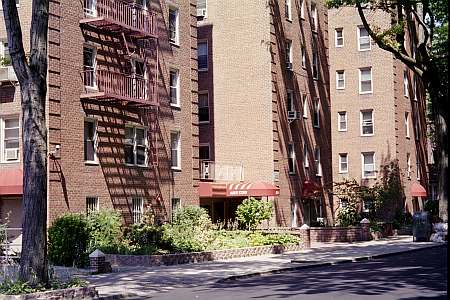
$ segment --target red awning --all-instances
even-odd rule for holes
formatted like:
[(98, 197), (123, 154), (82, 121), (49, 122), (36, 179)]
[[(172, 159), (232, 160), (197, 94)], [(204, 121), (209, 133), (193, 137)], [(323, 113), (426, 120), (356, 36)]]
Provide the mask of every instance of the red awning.
[(427, 195), (426, 189), (420, 184), (418, 183), (413, 183), (411, 187), (411, 196), (416, 197), (426, 197)]
[(280, 193), (280, 189), (272, 184), (265, 182), (241, 183), (219, 183), (201, 182), (199, 188), (199, 193), (200, 197), (207, 198), (242, 197), (255, 196), (253, 197), (274, 196), (278, 196)]
[(22, 195), (23, 191), (23, 171), (20, 169), (5, 169), (0, 171), (0, 195)]
[(306, 181), (303, 182), (302, 191), (302, 197), (310, 197), (314, 195), (316, 193), (320, 191), (321, 191), (321, 186), (315, 182), (306, 180)]

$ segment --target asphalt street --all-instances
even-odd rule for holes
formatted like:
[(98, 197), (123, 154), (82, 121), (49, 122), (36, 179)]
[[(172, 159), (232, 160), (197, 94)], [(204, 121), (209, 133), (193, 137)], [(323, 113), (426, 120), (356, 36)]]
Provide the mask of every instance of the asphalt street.
[(211, 284), (201, 285), (202, 277), (198, 276), (199, 287), (177, 288), (168, 292), (155, 294), (151, 299), (166, 300), (170, 299), (183, 300), (195, 299), (214, 300), (267, 299), (318, 299), (322, 300), (331, 299), (394, 299), (398, 300), (439, 299), (447, 299), (447, 245), (368, 261), (341, 264), (337, 265), (255, 277)]

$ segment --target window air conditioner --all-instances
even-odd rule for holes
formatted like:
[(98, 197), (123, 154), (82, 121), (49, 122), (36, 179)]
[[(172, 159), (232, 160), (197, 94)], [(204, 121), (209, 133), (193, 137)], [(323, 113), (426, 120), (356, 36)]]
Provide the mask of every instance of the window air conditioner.
[(207, 10), (205, 9), (197, 9), (197, 17), (205, 17), (206, 15)]
[(299, 119), (300, 115), (299, 112), (293, 111), (288, 111), (288, 120), (291, 121), (298, 119)]
[(7, 161), (18, 160), (19, 153), (18, 149), (6, 149), (5, 154), (5, 160)]
[(286, 66), (287, 70), (288, 70), (292, 71), (293, 67), (293, 64), (290, 62), (286, 62)]

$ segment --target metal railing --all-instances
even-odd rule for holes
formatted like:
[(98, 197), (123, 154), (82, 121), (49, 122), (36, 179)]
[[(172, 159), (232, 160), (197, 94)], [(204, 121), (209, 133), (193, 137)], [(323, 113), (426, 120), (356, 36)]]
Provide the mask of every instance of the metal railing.
[(200, 162), (201, 176), (201, 180), (207, 180), (230, 181), (244, 181), (244, 166), (240, 165), (217, 164), (217, 162), (204, 160)]
[(84, 0), (84, 10), (86, 18), (101, 18), (114, 23), (148, 33), (156, 36), (157, 27), (155, 13), (154, 13), (139, 5), (119, 0)]
[(83, 78), (86, 94), (94, 94), (101, 93), (111, 97), (128, 101), (152, 104), (156, 104), (155, 89), (155, 85), (154, 81), (146, 79), (136, 75), (130, 74), (125, 74), (117, 72), (105, 70), (85, 70), (83, 73)]

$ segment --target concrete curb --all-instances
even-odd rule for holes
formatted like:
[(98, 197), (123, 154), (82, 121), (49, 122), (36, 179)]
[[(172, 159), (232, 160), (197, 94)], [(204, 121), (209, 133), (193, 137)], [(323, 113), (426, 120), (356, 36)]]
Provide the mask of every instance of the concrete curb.
[[(376, 259), (408, 253), (415, 252), (427, 249), (441, 247), (447, 245), (447, 243), (442, 243), (435, 245), (429, 245), (422, 247), (418, 248), (392, 252), (352, 258), (353, 259), (345, 259), (332, 262), (327, 262), (308, 264), (293, 267), (283, 268), (272, 270), (239, 275), (230, 276), (226, 278), (220, 279), (215, 282), (219, 283), (223, 283), (235, 280), (267, 275), (299, 270), (315, 268), (320, 267), (337, 265), (356, 262), (365, 261)], [(290, 262), (295, 263), (295, 259)]]

